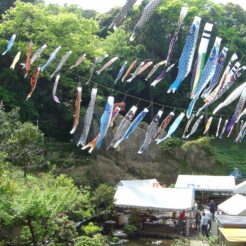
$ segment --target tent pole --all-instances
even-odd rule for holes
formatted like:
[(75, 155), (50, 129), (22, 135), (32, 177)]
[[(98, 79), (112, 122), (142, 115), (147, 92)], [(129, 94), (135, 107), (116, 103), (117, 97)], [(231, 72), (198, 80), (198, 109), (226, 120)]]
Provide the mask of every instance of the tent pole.
[(203, 204), (203, 189), (202, 191), (202, 206)]

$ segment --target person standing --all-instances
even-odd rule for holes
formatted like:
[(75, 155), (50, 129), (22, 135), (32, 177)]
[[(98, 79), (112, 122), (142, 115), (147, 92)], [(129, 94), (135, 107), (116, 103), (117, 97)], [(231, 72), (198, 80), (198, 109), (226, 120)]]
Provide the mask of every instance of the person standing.
[(200, 211), (198, 210), (197, 209), (195, 216), (195, 230), (198, 231), (196, 230), (200, 231), (201, 217)]
[(212, 214), (207, 206), (206, 208), (205, 206), (204, 211), (206, 218), (207, 216), (208, 222), (208, 228), (207, 226), (208, 233), (210, 233), (212, 225), (212, 221), (211, 223), (212, 218)]
[(207, 228), (208, 226), (208, 219), (203, 211), (201, 221), (201, 227), (203, 236), (206, 236), (208, 238), (209, 237)]
[(208, 204), (210, 212), (211, 212), (213, 220), (214, 220), (214, 216), (216, 209), (216, 205), (214, 201), (215, 200), (210, 200), (209, 204)]
[(185, 218), (186, 219), (185, 211), (183, 211), (179, 214), (178, 223), (180, 232), (179, 230), (180, 235), (181, 234), (184, 234)]

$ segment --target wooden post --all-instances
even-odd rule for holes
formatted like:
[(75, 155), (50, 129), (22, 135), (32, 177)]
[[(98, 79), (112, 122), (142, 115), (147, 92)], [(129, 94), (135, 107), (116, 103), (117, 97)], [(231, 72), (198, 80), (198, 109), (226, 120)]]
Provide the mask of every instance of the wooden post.
[[(187, 216), (185, 221), (186, 225), (186, 230), (185, 234), (186, 236), (190, 236), (190, 218), (187, 218)], [(191, 211), (189, 211), (190, 213), (190, 217), (191, 215)]]

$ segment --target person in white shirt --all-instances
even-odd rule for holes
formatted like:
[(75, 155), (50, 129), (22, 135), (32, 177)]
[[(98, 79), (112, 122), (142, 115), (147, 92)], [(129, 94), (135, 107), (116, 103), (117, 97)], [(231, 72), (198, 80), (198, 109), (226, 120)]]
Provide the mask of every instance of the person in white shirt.
[(203, 236), (209, 237), (207, 228), (208, 226), (208, 219), (203, 211), (201, 221), (201, 227)]
[(212, 214), (207, 207), (206, 209), (205, 207), (204, 211), (205, 215), (208, 219), (208, 228), (207, 229), (209, 233), (211, 230), (211, 226)]

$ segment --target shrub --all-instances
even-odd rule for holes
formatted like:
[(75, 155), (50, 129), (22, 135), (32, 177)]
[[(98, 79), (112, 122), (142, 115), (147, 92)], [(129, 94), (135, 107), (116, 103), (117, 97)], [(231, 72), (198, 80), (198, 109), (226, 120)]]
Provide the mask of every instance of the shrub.
[(200, 149), (204, 150), (207, 154), (214, 155), (215, 151), (214, 147), (211, 145), (211, 141), (214, 139), (210, 137), (200, 137), (202, 138), (198, 138), (198, 139), (193, 141), (189, 141), (184, 144), (183, 143), (182, 149), (187, 151), (189, 149), (193, 146), (195, 146)]
[(129, 217), (129, 224), (135, 226), (137, 228), (139, 228), (141, 224), (141, 219), (139, 217), (139, 210), (137, 209), (132, 209), (130, 214)]
[(175, 138), (171, 138), (167, 140), (162, 144), (160, 145), (161, 149), (165, 150), (166, 151), (172, 151), (176, 149), (181, 147), (183, 143), (183, 141), (181, 139), (177, 138), (173, 137)]
[(218, 244), (218, 237), (214, 236), (213, 236), (209, 238), (209, 246), (217, 246)]
[(109, 209), (110, 211), (113, 207), (114, 195), (115, 192), (113, 187), (106, 184), (102, 184), (98, 187), (97, 187), (93, 195), (92, 200), (93, 204), (95, 204), (95, 205), (98, 209), (103, 210)]
[(113, 237), (111, 241), (114, 243), (118, 243), (119, 242), (119, 238), (117, 237)]
[(137, 231), (137, 227), (133, 225), (129, 224), (127, 225), (126, 225), (124, 229), (125, 233), (129, 235), (130, 234), (132, 234), (136, 232)]
[(109, 245), (106, 238), (104, 236), (100, 234), (97, 234), (92, 237), (84, 236), (77, 238), (76, 241), (75, 246), (107, 246)]
[(101, 232), (102, 228), (95, 225), (94, 224), (93, 222), (90, 222), (88, 225), (83, 227), (83, 229), (85, 233), (86, 236), (92, 236), (100, 232)]

